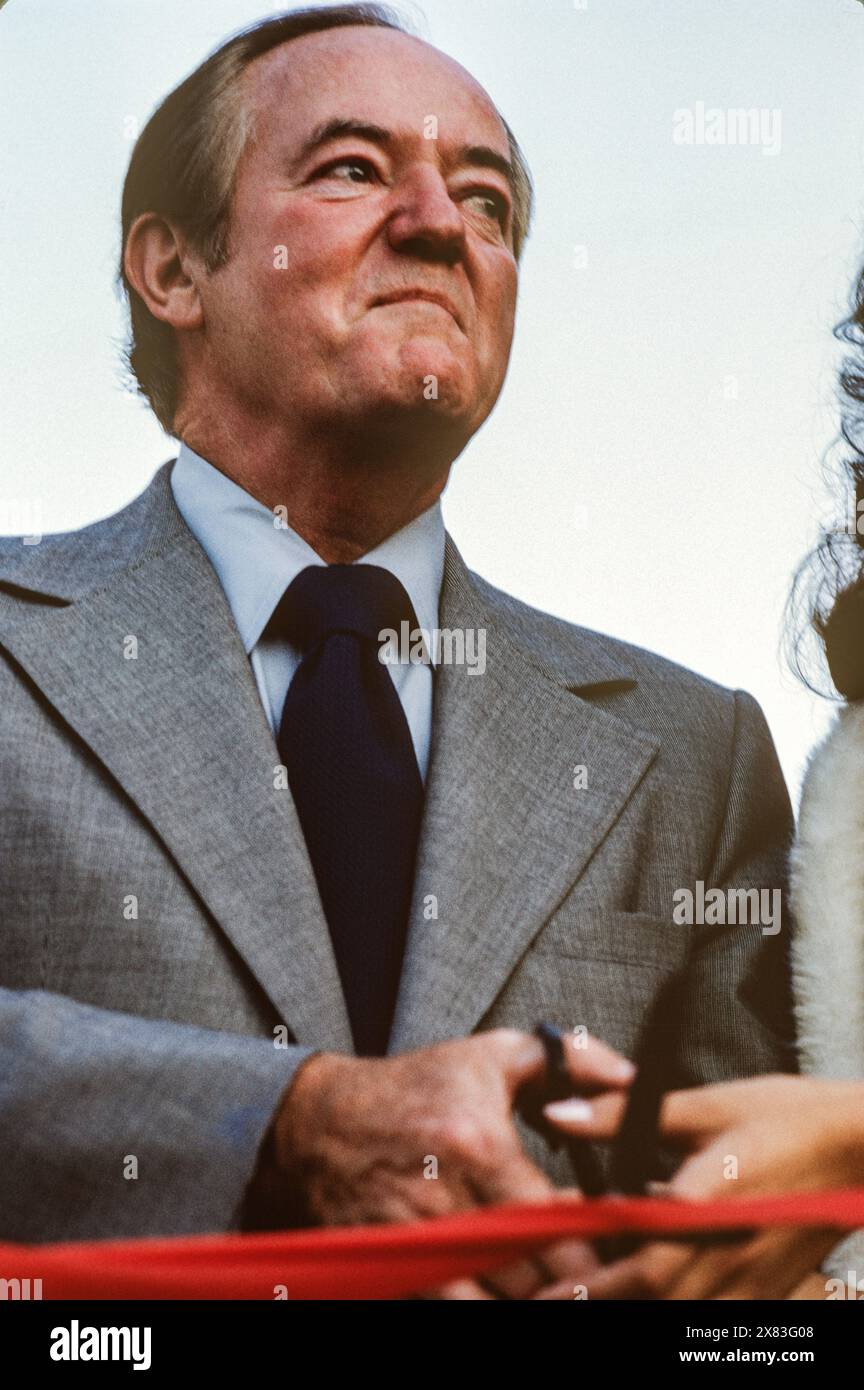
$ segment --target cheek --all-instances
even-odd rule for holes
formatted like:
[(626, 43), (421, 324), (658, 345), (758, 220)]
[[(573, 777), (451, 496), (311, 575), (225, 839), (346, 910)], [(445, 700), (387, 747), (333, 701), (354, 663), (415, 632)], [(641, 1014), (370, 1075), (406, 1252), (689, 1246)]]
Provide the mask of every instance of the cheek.
[(480, 355), (488, 363), (496, 363), (502, 372), (509, 357), (515, 322), (515, 285), (508, 279), (501, 279), (496, 285), (490, 286), (487, 296), (479, 303), (480, 339)]
[(242, 262), (229, 262), (225, 269), (232, 277), (219, 286), (216, 310), (225, 337), (271, 349), (274, 343), (290, 344), (292, 356), (299, 357), (318, 339), (331, 337), (338, 322), (338, 306), (317, 266), (293, 262), (280, 243), (260, 239), (258, 245), (245, 255)]
[(507, 271), (502, 277), (496, 298), (499, 326), (502, 333), (512, 337), (515, 321), (518, 284), (518, 279), (515, 266), (508, 266)]
[(478, 282), (476, 293), (480, 322), (487, 326), (493, 335), (500, 338), (512, 333), (515, 317), (518, 283), (518, 274), (514, 262), (508, 258), (497, 258)]
[(285, 286), (296, 292), (335, 294), (345, 285), (357, 260), (359, 233), (341, 207), (298, 202), (292, 203), (276, 202), (262, 207), (259, 222), (248, 229), (249, 243), (257, 246), (256, 257), (270, 289), (286, 293)]

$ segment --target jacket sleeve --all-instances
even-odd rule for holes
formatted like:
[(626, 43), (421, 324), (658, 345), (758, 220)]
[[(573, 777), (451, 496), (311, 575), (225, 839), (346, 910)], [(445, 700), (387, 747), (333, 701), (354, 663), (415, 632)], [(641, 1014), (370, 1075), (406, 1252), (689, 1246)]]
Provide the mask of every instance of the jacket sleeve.
[(729, 890), (759, 890), (761, 919), (753, 925), (751, 916), (742, 923), (718, 925), (694, 926), (680, 1036), (678, 1085), (687, 1086), (769, 1072), (797, 1071), (789, 963), (789, 917), (785, 916), (788, 856), (793, 832), (793, 819), (788, 794), (768, 727), (756, 700), (744, 692), (735, 692), (735, 713), (726, 796), (710, 864), (704, 866), (705, 891), (719, 887), (729, 899)]
[(239, 1228), (247, 1185), (255, 1167), (258, 1152), (280, 1098), (300, 1064), (317, 1049), (296, 1046), (280, 1047), (271, 1041), (127, 1015), (82, 1005), (54, 993), (0, 989), (0, 1232), (6, 1240), (29, 1242), (225, 1231)]

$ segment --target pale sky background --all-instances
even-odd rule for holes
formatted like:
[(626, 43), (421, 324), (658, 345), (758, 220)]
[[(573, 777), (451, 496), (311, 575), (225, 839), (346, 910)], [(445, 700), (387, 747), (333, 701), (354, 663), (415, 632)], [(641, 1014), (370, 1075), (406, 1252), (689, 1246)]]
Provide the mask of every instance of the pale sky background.
[[(751, 690), (765, 710), (794, 794), (807, 753), (832, 711), (785, 672), (777, 645), (788, 581), (826, 506), (820, 459), (836, 433), (833, 324), (843, 315), (864, 245), (864, 6), (855, 0), (426, 0), (401, 7), (428, 39), (461, 61), (487, 88), (519, 135), (536, 179), (539, 211), (523, 264), (519, 323), (510, 374), (497, 410), (457, 464), (444, 503), (446, 521), (468, 563), (494, 582), (545, 610), (652, 648), (721, 682)], [(37, 508), (45, 531), (71, 529), (119, 509), (176, 450), (142, 404), (123, 391), (117, 353), (125, 323), (114, 287), (121, 183), (136, 132), (158, 101), (232, 30), (284, 7), (232, 0), (10, 0), (0, 11), (0, 305), (0, 532), (27, 530), (14, 519)], [(775, 153), (756, 146), (675, 143), (674, 112), (706, 107), (765, 109)]]

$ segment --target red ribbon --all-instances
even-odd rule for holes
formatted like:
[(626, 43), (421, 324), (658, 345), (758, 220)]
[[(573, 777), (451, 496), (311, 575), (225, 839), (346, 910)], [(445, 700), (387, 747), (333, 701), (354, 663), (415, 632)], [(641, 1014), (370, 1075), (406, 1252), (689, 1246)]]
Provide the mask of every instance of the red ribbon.
[(864, 1188), (703, 1202), (637, 1198), (605, 1198), (587, 1201), (563, 1200), (480, 1209), (419, 1223), (320, 1229), (260, 1235), (226, 1235), (33, 1246), (0, 1245), (0, 1279), (41, 1279), (44, 1299), (231, 1299), (272, 1300), (281, 1294), (291, 1300), (328, 1299), (387, 1299), (431, 1289), (456, 1278), (475, 1276), (507, 1264), (555, 1240), (626, 1233), (662, 1236), (671, 1233), (704, 1234), (728, 1229), (766, 1227), (823, 1227), (848, 1230), (864, 1225)]

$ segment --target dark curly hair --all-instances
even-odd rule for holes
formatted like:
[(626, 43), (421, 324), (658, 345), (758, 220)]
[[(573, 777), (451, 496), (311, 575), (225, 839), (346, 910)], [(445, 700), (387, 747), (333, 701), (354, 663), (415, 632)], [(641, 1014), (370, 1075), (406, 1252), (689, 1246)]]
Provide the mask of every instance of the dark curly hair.
[(852, 350), (843, 359), (838, 380), (841, 417), (840, 435), (836, 447), (842, 455), (839, 466), (843, 513), (832, 526), (824, 527), (817, 545), (801, 564), (795, 576), (788, 604), (788, 646), (791, 665), (807, 686), (816, 693), (851, 700), (864, 698), (864, 267), (854, 287), (851, 313), (833, 329), (835, 336)]

